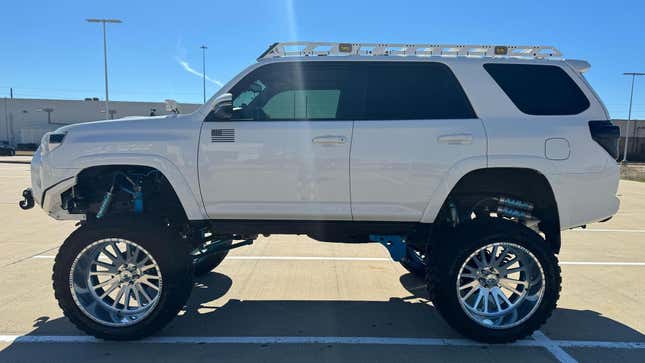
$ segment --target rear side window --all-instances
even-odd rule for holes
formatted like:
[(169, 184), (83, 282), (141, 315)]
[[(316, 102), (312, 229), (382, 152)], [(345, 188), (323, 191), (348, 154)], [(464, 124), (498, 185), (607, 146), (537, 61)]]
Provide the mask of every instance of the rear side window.
[(442, 63), (428, 62), (366, 62), (362, 64), (367, 70), (367, 83), (364, 119), (377, 120), (445, 119), (477, 118), (460, 84), (450, 69)]
[(527, 114), (534, 115), (572, 115), (580, 113), (590, 106), (589, 101), (577, 85), (564, 70), (556, 66), (546, 65), (508, 64), (489, 63), (484, 65), (485, 69), (508, 96), (518, 109)]

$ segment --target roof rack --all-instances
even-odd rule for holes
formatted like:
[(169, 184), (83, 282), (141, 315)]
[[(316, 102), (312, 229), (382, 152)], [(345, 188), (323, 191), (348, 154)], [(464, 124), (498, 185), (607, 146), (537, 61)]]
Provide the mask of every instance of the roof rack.
[(257, 58), (258, 61), (266, 59), (284, 57), (323, 56), (407, 56), (428, 57), (432, 56), (453, 57), (504, 57), (542, 59), (562, 59), (562, 54), (557, 48), (550, 46), (489, 45), (430, 44), (377, 43), (347, 43), (293, 41), (295, 42), (282, 42), (273, 44)]

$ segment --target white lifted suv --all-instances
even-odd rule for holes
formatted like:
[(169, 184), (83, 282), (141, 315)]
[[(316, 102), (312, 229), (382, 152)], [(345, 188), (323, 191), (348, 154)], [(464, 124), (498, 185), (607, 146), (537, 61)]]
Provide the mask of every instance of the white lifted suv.
[(610, 123), (607, 111), (582, 74), (589, 66), (588, 62), (564, 59), (554, 47), (322, 43), (275, 43), (253, 64), (228, 83), (208, 102), (192, 114), (99, 121), (66, 126), (46, 135), (32, 162), (32, 186), (24, 192), (23, 208), (30, 208), (35, 200), (52, 218), (80, 220), (80, 226), (63, 243), (56, 258), (53, 277), (54, 293), (65, 315), (82, 330), (99, 338), (121, 340), (142, 338), (165, 326), (182, 308), (190, 295), (194, 276), (208, 273), (223, 260), (230, 249), (249, 244), (260, 234), (305, 234), (322, 241), (383, 243), (394, 260), (426, 280), (433, 305), (454, 328), (466, 336), (484, 342), (507, 342), (530, 335), (553, 313), (562, 283), (556, 256), (560, 249), (560, 231), (611, 218), (618, 210), (617, 128)]

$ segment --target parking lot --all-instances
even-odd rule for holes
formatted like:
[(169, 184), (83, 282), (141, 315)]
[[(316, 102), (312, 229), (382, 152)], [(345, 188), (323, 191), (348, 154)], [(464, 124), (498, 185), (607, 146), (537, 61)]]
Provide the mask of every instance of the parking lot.
[(16, 206), (20, 191), (29, 184), (28, 164), (0, 164), (0, 284), (0, 361), (115, 361), (124, 359), (161, 362), (185, 360), (278, 361), (415, 361), (428, 360), (451, 361), (605, 361), (644, 362), (645, 355), (645, 183), (623, 181), (620, 186), (621, 210), (611, 221), (563, 233), (562, 253), (563, 288), (558, 308), (546, 325), (531, 338), (514, 344), (489, 346), (464, 339), (449, 328), (426, 299), (424, 283), (390, 260), (384, 248), (377, 244), (339, 244), (318, 242), (302, 236), (273, 236), (258, 239), (253, 246), (233, 250), (216, 272), (196, 281), (190, 301), (183, 312), (158, 335), (143, 341), (128, 343), (102, 342), (84, 335), (63, 318), (51, 291), (51, 269), (58, 246), (74, 228), (74, 222), (60, 222), (47, 217), (39, 207), (24, 212)]

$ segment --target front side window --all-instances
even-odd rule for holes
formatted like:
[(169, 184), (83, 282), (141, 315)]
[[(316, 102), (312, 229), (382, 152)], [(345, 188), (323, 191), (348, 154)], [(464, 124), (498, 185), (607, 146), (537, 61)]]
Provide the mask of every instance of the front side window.
[(290, 90), (281, 92), (270, 98), (262, 108), (263, 113), (270, 119), (284, 119), (305, 120), (328, 119), (337, 119), (339, 101), (340, 97), (340, 90), (336, 89), (316, 89), (310, 90)]
[(485, 69), (521, 112), (532, 115), (573, 115), (581, 113), (590, 106), (589, 101), (577, 85), (561, 67), (551, 65), (488, 63), (484, 65)]
[(248, 106), (266, 87), (260, 80), (256, 80), (249, 85), (248, 89), (243, 91), (234, 99), (233, 104), (233, 108), (240, 108)]
[(361, 106), (362, 92), (362, 83), (357, 80), (358, 74), (351, 69), (351, 65), (335, 62), (286, 62), (266, 65), (255, 70), (245, 77), (230, 90), (233, 96), (233, 113), (232, 120), (262, 121), (317, 120), (352, 120), (356, 112)]

